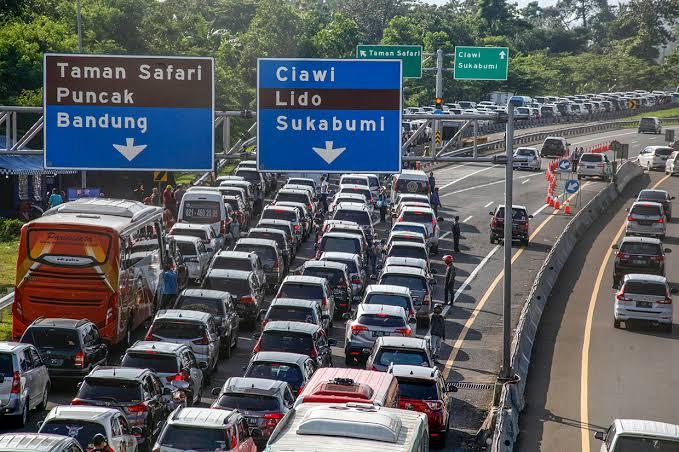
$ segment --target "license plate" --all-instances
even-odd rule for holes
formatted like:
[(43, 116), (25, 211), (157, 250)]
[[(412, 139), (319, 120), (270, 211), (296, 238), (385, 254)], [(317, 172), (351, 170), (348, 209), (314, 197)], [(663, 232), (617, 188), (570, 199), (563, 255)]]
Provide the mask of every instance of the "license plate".
[(247, 418), (247, 421), (248, 425), (257, 425), (258, 421), (258, 419), (256, 418)]
[(638, 301), (636, 303), (636, 307), (643, 308), (651, 308), (652, 306), (652, 302)]
[(593, 169), (596, 167), (592, 166), (589, 166), (589, 165), (585, 167), (588, 169)]
[(49, 364), (53, 366), (61, 366), (63, 363), (63, 359), (49, 359)]
[(650, 221), (639, 221), (639, 224), (644, 225), (650, 225), (653, 223)]
[(641, 260), (637, 259), (636, 260), (632, 260), (632, 262), (633, 264), (642, 265), (646, 264), (646, 261), (642, 259)]
[(373, 337), (376, 337), (388, 335), (388, 332), (382, 331), (373, 331), (372, 334)]

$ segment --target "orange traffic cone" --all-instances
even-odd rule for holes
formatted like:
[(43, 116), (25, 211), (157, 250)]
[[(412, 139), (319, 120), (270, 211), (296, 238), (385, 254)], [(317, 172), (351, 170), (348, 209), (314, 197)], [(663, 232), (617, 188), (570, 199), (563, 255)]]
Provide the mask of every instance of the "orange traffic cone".
[(548, 193), (546, 197), (546, 200), (545, 201), (547, 205), (550, 205), (550, 202), (552, 198), (551, 197), (549, 193)]
[(571, 208), (570, 203), (567, 199), (564, 204), (564, 214), (569, 215), (571, 215)]
[(548, 196), (548, 200), (547, 204), (552, 207), (554, 207), (554, 197), (552, 196)]
[(555, 209), (558, 210), (560, 209), (561, 205), (558, 197), (555, 197), (554, 206)]

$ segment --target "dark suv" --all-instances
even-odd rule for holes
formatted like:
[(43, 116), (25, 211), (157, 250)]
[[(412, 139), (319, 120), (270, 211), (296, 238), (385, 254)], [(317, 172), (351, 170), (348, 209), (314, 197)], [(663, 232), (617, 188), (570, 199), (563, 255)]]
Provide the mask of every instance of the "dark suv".
[(613, 245), (613, 249), (617, 250), (614, 263), (613, 286), (617, 288), (625, 275), (630, 273), (653, 274), (661, 276), (665, 276), (665, 254), (672, 251), (668, 248), (664, 249), (660, 240), (655, 238), (626, 236), (619, 245)]
[(253, 327), (257, 321), (261, 307), (264, 301), (264, 287), (261, 285), (253, 272), (233, 270), (211, 270), (207, 274), (203, 282), (203, 288), (228, 292), (236, 298), (235, 308), (239, 316), (241, 322), (249, 322)]
[(668, 221), (672, 219), (672, 200), (676, 197), (670, 196), (668, 192), (664, 190), (652, 189), (645, 189), (640, 191), (636, 201), (649, 202), (656, 202), (662, 204), (665, 215)]
[(329, 339), (321, 326), (307, 323), (284, 321), (270, 321), (265, 326), (252, 352), (257, 353), (264, 351), (297, 353), (306, 355), (315, 360), (318, 367), (332, 367), (332, 352), (331, 347), (337, 344), (336, 339)]
[(107, 363), (108, 349), (101, 338), (97, 328), (93, 323), (85, 319), (80, 320), (57, 318), (39, 318), (28, 327), (19, 342), (33, 344), (38, 350), (48, 370), (51, 377), (77, 378), (79, 379), (86, 375), (96, 366)]
[[(529, 228), (529, 220), (534, 217), (529, 214), (524, 206), (512, 205), (512, 240), (517, 240), (526, 246), (529, 244), (530, 229)], [(499, 205), (494, 211), (489, 213), (492, 217), (490, 225), (490, 243), (492, 244), (502, 239), (504, 232), (504, 205)]]
[(125, 414), (127, 420), (131, 427), (139, 427), (142, 431), (142, 435), (138, 437), (138, 443), (142, 449), (149, 449), (154, 442), (171, 410), (171, 401), (172, 390), (168, 388), (163, 389), (163, 384), (155, 374), (149, 369), (114, 367), (97, 367), (79, 383), (77, 396), (71, 401), (71, 405), (87, 405), (117, 408)]

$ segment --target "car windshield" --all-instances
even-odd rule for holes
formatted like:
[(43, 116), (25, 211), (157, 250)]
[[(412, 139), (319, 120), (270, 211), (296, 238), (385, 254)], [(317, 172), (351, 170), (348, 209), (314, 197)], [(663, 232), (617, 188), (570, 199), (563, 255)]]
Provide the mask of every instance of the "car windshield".
[(202, 324), (193, 322), (175, 321), (162, 320), (154, 322), (152, 329), (152, 335), (164, 338), (185, 339), (191, 339), (202, 338), (205, 334), (205, 326)]
[(668, 438), (656, 438), (637, 436), (632, 436), (620, 435), (615, 442), (615, 452), (676, 452), (679, 448), (679, 441)]
[(0, 353), (0, 380), (7, 376), (12, 376), (13, 372), (13, 361), (12, 354), (6, 353)]
[(253, 267), (250, 258), (240, 258), (228, 257), (216, 256), (213, 261), (212, 266), (213, 269), (235, 270), (252, 271)]
[[(525, 221), (528, 219), (526, 211), (522, 209), (513, 208), (512, 211), (513, 216), (513, 220), (520, 221)], [(495, 217), (501, 220), (504, 220), (504, 207), (499, 207), (496, 212)]]
[(251, 293), (251, 289), (248, 279), (242, 279), (223, 278), (213, 277), (207, 277), (203, 283), (203, 288), (229, 292), (231, 294), (238, 297)]
[(178, 300), (175, 302), (174, 309), (179, 309), (203, 312), (216, 316), (223, 316), (224, 304), (223, 300), (215, 298), (190, 297), (186, 296), (180, 296)]
[(298, 366), (284, 363), (268, 362), (255, 362), (250, 365), (245, 373), (244, 377), (252, 377), (277, 380), (287, 382), (292, 388), (296, 389), (300, 387), (303, 382), (303, 376)]
[(261, 217), (263, 219), (276, 219), (289, 221), (293, 222), (297, 222), (297, 216), (294, 210), (290, 209), (290, 210), (283, 209), (269, 208), (264, 210)]
[(314, 348), (313, 343), (312, 336), (304, 333), (298, 333), (291, 331), (280, 331), (273, 330), (269, 331), (265, 331), (262, 335), (260, 343), (260, 351), (277, 351), (304, 354), (309, 355)]
[(665, 284), (661, 283), (650, 282), (634, 281), (629, 281), (624, 284), (623, 292), (628, 293), (642, 295), (657, 296), (662, 297), (666, 296), (667, 292)]
[(277, 306), (273, 305), (270, 309), (267, 319), (269, 321), (290, 321), (310, 323), (315, 323), (312, 309), (304, 307), (292, 306)]
[(159, 442), (163, 446), (175, 450), (212, 451), (229, 450), (230, 445), (224, 428), (204, 428), (200, 426), (186, 426), (169, 424), (164, 431)]
[(100, 434), (107, 436), (104, 426), (98, 423), (81, 420), (55, 419), (44, 423), (40, 429), (40, 433), (53, 434), (72, 437), (85, 449), (91, 450), (87, 448), (95, 435)]
[(243, 177), (246, 181), (251, 183), (254, 184), (259, 184), (261, 181), (259, 173), (257, 171), (241, 170), (235, 172), (235, 175), (238, 176)]
[(599, 154), (584, 154), (580, 157), (579, 161), (582, 162), (595, 162), (599, 163), (603, 161), (603, 156)]
[(284, 282), (279, 291), (278, 298), (306, 299), (307, 300), (321, 300), (324, 296), (323, 287), (317, 284), (305, 284), (290, 282)]
[(346, 185), (351, 185), (349, 184), (366, 186), (368, 185), (368, 181), (366, 179), (357, 177), (343, 177), (341, 180), (341, 184)]
[(275, 233), (264, 231), (251, 231), (247, 234), (249, 238), (257, 238), (261, 239), (272, 240), (276, 242), (280, 248), (287, 247), (286, 239), (283, 235), (279, 233)]
[(353, 259), (351, 260), (330, 259), (326, 259), (326, 260), (331, 261), (342, 263), (346, 265), (347, 265), (348, 271), (351, 273), (358, 273), (358, 267), (356, 263)]
[(167, 354), (158, 354), (154, 352), (140, 352), (128, 351), (123, 358), (121, 365), (124, 367), (137, 368), (148, 368), (158, 373), (177, 373), (179, 369), (176, 356)]
[(353, 254), (359, 254), (361, 251), (361, 247), (360, 240), (351, 238), (337, 237), (332, 237), (324, 236), (321, 242), (320, 249), (324, 252), (341, 252)]
[(271, 246), (263, 245), (258, 245), (242, 243), (237, 243), (235, 247), (234, 246), (234, 251), (252, 252), (258, 255), (263, 265), (268, 266), (272, 266), (277, 259), (276, 249)]
[(658, 156), (669, 156), (673, 151), (673, 149), (671, 148), (656, 148), (655, 151), (655, 155)]
[(368, 211), (352, 210), (342, 209), (336, 211), (333, 216), (332, 220), (338, 220), (354, 222), (360, 225), (365, 226), (370, 225), (370, 219)]
[(256, 394), (234, 393), (224, 393), (219, 399), (217, 403), (220, 407), (231, 410), (250, 411), (259, 411), (276, 412), (280, 410), (280, 404), (277, 398), (272, 396)]
[(553, 139), (546, 139), (543, 146), (549, 148), (556, 148), (560, 149), (563, 148), (563, 143), (561, 140)]
[(640, 121), (641, 124), (648, 125), (654, 125), (655, 123), (655, 119), (653, 118), (642, 118)]
[(231, 206), (232, 209), (236, 211), (240, 210), (240, 207), (237, 200), (235, 199), (225, 199), (224, 202), (230, 206)]
[(197, 255), (197, 251), (196, 247), (194, 243), (186, 242), (176, 242), (177, 249), (178, 249), (180, 253), (184, 256), (195, 256)]
[(417, 276), (413, 276), (401, 274), (384, 274), (380, 280), (380, 284), (401, 286), (406, 287), (412, 290), (426, 290), (426, 283), (424, 278)]
[(310, 267), (304, 269), (303, 274), (305, 276), (311, 276), (325, 278), (331, 286), (336, 286), (344, 281), (344, 272), (339, 269), (328, 268), (318, 267)]
[(528, 149), (519, 149), (516, 151), (516, 155), (519, 156), (531, 156), (529, 157), (535, 156), (535, 151)]
[(405, 327), (405, 320), (401, 317), (393, 316), (386, 314), (361, 314), (358, 319), (358, 323), (362, 325), (371, 326), (390, 328), (401, 327)]
[(426, 249), (422, 247), (393, 245), (389, 252), (388, 257), (396, 257), (413, 258), (417, 258), (426, 260), (428, 256), (427, 255)]
[(429, 367), (433, 363), (430, 363), (425, 351), (421, 350), (389, 349), (383, 347), (378, 351), (374, 361), (384, 366), (388, 366), (392, 363), (396, 364)]
[(402, 296), (390, 294), (370, 294), (365, 301), (366, 304), (372, 304), (383, 305), (398, 306), (402, 308), (407, 311), (410, 309), (410, 303), (408, 298)]
[(293, 202), (305, 204), (309, 204), (310, 202), (308, 195), (303, 193), (279, 192), (274, 200), (277, 202)]
[(398, 378), (399, 386), (399, 391), (400, 397), (405, 398), (419, 400), (440, 400), (436, 383), (433, 381), (426, 381), (414, 379)]
[(29, 329), (22, 338), (22, 342), (32, 344), (41, 349), (81, 349), (77, 331), (68, 329), (56, 328), (48, 328), (34, 327)]
[(372, 196), (371, 192), (368, 188), (364, 189), (351, 187), (351, 188), (350, 188), (345, 187), (341, 188), (340, 193), (345, 194), (349, 193), (350, 194), (359, 194), (363, 195), (366, 200), (371, 200)]
[(98, 400), (114, 402), (133, 403), (137, 403), (141, 402), (141, 388), (139, 382), (115, 378), (111, 379), (92, 377), (86, 377), (78, 392), (77, 398), (87, 400)]
[(432, 223), (433, 219), (433, 212), (429, 211), (404, 211), (401, 216), (402, 221), (420, 223)]
[(631, 210), (630, 213), (637, 215), (650, 216), (661, 216), (661, 206), (645, 205), (634, 205)]
[(667, 201), (667, 196), (666, 192), (662, 191), (650, 190), (643, 190), (639, 193), (638, 198), (639, 200), (656, 201), (660, 202), (661, 201)]
[(392, 232), (397, 231), (403, 231), (414, 232), (422, 234), (425, 234), (425, 238), (426, 236), (426, 229), (421, 226), (411, 225), (405, 225), (395, 224), (393, 228), (392, 227)]
[(202, 240), (209, 240), (207, 232), (202, 230), (196, 229), (177, 228), (173, 228), (170, 233), (170, 235), (177, 236), (187, 236), (194, 237), (198, 238)]
[(648, 255), (661, 255), (661, 249), (660, 245), (651, 243), (627, 242), (621, 244), (619, 252), (627, 254)]

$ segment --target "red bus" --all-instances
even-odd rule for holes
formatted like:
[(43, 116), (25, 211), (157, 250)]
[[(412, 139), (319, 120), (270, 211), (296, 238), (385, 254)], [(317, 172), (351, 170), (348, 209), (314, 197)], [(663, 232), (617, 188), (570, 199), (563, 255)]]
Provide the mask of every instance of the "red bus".
[(53, 207), (41, 217), (22, 226), (18, 254), (13, 309), (13, 337), (19, 338), (32, 321), (40, 317), (87, 319), (96, 324), (103, 338), (112, 344), (131, 340), (131, 331), (152, 315), (162, 292), (162, 265), (166, 252), (161, 208), (150, 206), (134, 201), (97, 198), (86, 198)]

